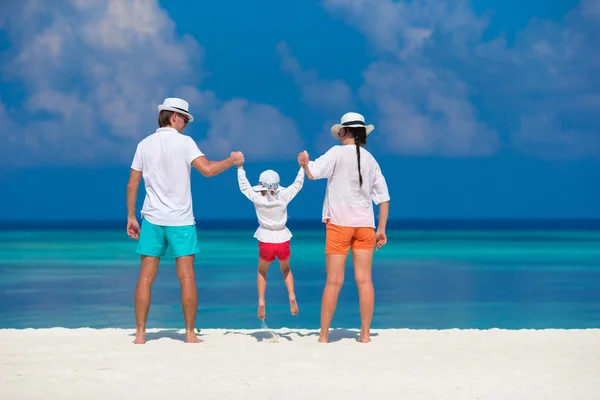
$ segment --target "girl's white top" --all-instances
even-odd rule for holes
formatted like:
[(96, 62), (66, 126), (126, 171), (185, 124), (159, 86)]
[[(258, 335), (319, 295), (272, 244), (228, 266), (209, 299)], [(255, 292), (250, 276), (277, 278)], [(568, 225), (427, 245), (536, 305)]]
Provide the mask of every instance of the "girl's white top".
[(254, 235), (259, 241), (267, 243), (282, 243), (291, 239), (292, 235), (286, 226), (287, 220), (287, 205), (297, 194), (303, 186), (305, 173), (302, 167), (299, 171), (293, 184), (287, 187), (280, 187), (278, 195), (270, 200), (259, 192), (255, 192), (252, 186), (246, 178), (246, 174), (243, 168), (238, 168), (238, 181), (241, 192), (254, 204), (256, 212), (258, 218), (259, 226)]
[(360, 147), (360, 163), (363, 182), (362, 187), (359, 186), (359, 178), (356, 148), (355, 144), (334, 146), (321, 156), (308, 164), (308, 168), (315, 179), (327, 178), (326, 194), (322, 211), (322, 221), (329, 219), (332, 224), (353, 227), (375, 227), (373, 203), (379, 204), (390, 200), (386, 181), (376, 160), (366, 149)]

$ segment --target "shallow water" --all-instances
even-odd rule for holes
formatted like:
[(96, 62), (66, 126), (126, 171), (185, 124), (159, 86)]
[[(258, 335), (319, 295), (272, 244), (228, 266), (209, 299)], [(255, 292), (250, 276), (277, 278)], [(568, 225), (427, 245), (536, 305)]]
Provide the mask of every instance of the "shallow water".
[[(439, 229), (393, 229), (388, 232), (388, 245), (375, 253), (373, 277), (376, 291), (376, 305), (373, 328), (593, 328), (600, 328), (600, 230), (539, 229)], [(136, 242), (126, 236), (123, 229), (86, 230), (81, 228), (0, 231), (0, 328), (51, 327), (134, 327), (133, 294), (139, 269), (139, 258), (135, 252)], [(257, 241), (252, 237), (255, 227), (232, 223), (226, 230), (199, 229), (200, 252), (196, 261), (196, 276), (199, 292), (198, 328), (257, 328), (262, 325), (256, 317), (256, 261), (258, 252)], [(267, 325), (271, 328), (317, 328), (319, 324), (320, 300), (325, 278), (324, 259), (324, 230), (295, 228), (292, 243), (292, 265), (300, 311), (296, 317), (290, 316), (286, 290), (277, 263), (272, 264), (268, 274), (267, 303)], [(154, 286), (148, 328), (183, 326), (179, 287), (172, 258), (161, 263)], [(332, 326), (354, 329), (360, 326), (357, 292), (350, 257), (345, 280)]]

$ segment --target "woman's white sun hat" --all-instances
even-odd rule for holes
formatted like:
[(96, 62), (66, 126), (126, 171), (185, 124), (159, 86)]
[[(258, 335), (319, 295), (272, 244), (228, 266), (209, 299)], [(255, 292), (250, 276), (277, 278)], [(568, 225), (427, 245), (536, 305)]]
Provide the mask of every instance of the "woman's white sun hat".
[(254, 186), (253, 185), (253, 189), (258, 192), (269, 189), (269, 186), (277, 185), (278, 186), (280, 182), (280, 177), (275, 171), (271, 170), (265, 170), (260, 174), (259, 179), (259, 184)]
[(185, 115), (189, 118), (189, 122), (192, 122), (194, 119), (192, 115), (188, 111), (189, 107), (188, 102), (182, 99), (178, 98), (166, 98), (162, 104), (158, 106), (159, 112), (164, 110), (176, 112)]
[(366, 127), (366, 135), (370, 134), (374, 127), (373, 125), (365, 125), (365, 120), (362, 114), (352, 112), (348, 112), (342, 116), (340, 124), (334, 124), (331, 128), (331, 133), (334, 138), (339, 139), (339, 135), (338, 134), (341, 128), (348, 127)]

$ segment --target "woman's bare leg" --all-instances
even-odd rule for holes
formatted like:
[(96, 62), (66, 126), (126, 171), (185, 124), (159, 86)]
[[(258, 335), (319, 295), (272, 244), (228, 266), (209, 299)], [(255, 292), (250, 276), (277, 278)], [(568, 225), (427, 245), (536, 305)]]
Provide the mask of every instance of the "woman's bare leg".
[(353, 260), (355, 277), (359, 295), (360, 312), (361, 320), (361, 331), (359, 341), (365, 343), (370, 342), (370, 328), (374, 310), (374, 289), (372, 279), (372, 269), (373, 251), (369, 250), (353, 250)]
[(267, 271), (270, 264), (271, 263), (260, 258), (259, 257), (258, 266), (257, 280), (258, 298), (258, 312), (257, 314), (259, 319), (264, 319), (266, 315), (265, 304), (266, 278)]
[(321, 326), (319, 342), (324, 343), (328, 343), (328, 334), (330, 326), (337, 304), (338, 296), (344, 281), (344, 273), (347, 256), (346, 254), (330, 254), (326, 256), (326, 263), (327, 281), (322, 295), (321, 318)]

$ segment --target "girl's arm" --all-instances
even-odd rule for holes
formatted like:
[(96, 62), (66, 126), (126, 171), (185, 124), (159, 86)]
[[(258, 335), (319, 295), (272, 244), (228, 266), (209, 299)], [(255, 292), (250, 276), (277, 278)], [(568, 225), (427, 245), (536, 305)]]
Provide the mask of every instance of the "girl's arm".
[(238, 165), (238, 183), (240, 190), (249, 200), (254, 201), (254, 200), (258, 194), (253, 190), (251, 185), (246, 177), (245, 169), (243, 169), (243, 165)]
[(288, 202), (292, 200), (298, 193), (302, 189), (304, 181), (305, 173), (304, 169), (300, 168), (293, 184), (285, 188), (286, 201)]

